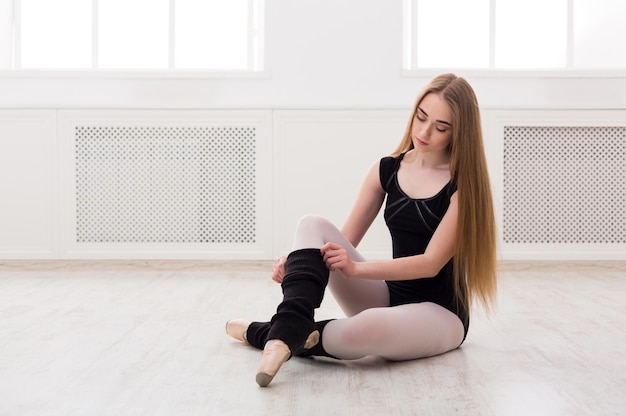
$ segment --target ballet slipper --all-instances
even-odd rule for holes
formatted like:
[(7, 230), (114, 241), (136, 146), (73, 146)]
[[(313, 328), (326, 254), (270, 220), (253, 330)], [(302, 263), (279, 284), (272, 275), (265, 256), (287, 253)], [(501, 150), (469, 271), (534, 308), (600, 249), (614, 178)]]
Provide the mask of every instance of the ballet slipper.
[(252, 321), (248, 320), (240, 319), (235, 319), (227, 321), (226, 326), (226, 333), (230, 336), (240, 341), (245, 345), (250, 345), (246, 338), (246, 333)]
[(257, 384), (261, 387), (265, 387), (269, 385), (284, 362), (288, 360), (291, 354), (288, 346), (282, 340), (270, 340), (266, 345), (262, 353), (261, 361), (257, 370), (256, 379)]
[[(268, 341), (262, 353), (261, 361), (257, 370), (256, 379), (257, 384), (261, 387), (265, 387), (269, 385), (279, 370), (283, 363), (287, 361), (291, 356), (291, 351), (285, 342), (278, 339)], [(319, 341), (319, 331), (315, 330), (308, 337), (303, 347), (305, 349), (313, 348)]]

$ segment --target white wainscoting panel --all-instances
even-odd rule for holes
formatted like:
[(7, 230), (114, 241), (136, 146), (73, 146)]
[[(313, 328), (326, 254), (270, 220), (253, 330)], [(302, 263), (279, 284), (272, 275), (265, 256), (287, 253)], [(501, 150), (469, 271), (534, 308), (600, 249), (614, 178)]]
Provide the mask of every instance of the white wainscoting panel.
[(497, 111), (490, 115), (490, 136), (487, 142), (492, 160), (492, 177), (498, 210), (501, 250), (503, 259), (626, 260), (626, 173), (626, 111), (591, 111), (573, 110), (568, 111)]
[[(410, 111), (394, 110), (281, 110), (274, 113), (274, 185), (274, 214), (275, 256), (284, 255), (290, 250), (297, 220), (306, 214), (322, 215), (341, 227), (352, 207), (365, 174), (372, 163), (394, 151), (403, 134), (410, 116)], [(359, 246), (359, 250), (367, 259), (389, 258), (391, 254), (390, 238), (383, 219), (382, 211)]]
[(55, 238), (57, 230), (56, 214), (58, 210), (56, 142), (56, 112), (52, 110), (3, 110), (0, 113), (0, 258), (9, 259), (35, 258), (39, 259), (52, 258), (57, 255), (57, 242)]
[(60, 112), (64, 196), (63, 251), (66, 257), (144, 258), (261, 259), (269, 257), (271, 246), (270, 224), (271, 220), (270, 180), (271, 170), (271, 111), (196, 111), (86, 110)]
[[(404, 110), (56, 110), (0, 109), (0, 259), (45, 258), (270, 259), (290, 251), (296, 223), (305, 214), (323, 215), (340, 227), (351, 209), (366, 171), (372, 163), (396, 149), (410, 115)], [(492, 181), (499, 230), (500, 258), (504, 260), (626, 260), (626, 168), (626, 110), (483, 110), (486, 152)], [(381, 214), (358, 248), (367, 259), (389, 258), (392, 249)]]

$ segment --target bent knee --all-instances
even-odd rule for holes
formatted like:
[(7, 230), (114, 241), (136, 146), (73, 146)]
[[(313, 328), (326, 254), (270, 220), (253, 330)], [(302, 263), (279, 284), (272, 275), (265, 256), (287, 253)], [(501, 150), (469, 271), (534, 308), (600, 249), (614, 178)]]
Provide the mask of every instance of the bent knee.
[(321, 244), (325, 243), (328, 238), (333, 235), (340, 232), (330, 221), (323, 217), (316, 215), (306, 215), (301, 217), (296, 226), (296, 235), (302, 236), (316, 237), (321, 240)]
[(324, 228), (329, 226), (333, 226), (331, 222), (325, 218), (317, 215), (307, 214), (300, 218), (297, 224), (297, 230), (308, 230), (306, 231), (314, 230), (319, 230), (320, 228)]

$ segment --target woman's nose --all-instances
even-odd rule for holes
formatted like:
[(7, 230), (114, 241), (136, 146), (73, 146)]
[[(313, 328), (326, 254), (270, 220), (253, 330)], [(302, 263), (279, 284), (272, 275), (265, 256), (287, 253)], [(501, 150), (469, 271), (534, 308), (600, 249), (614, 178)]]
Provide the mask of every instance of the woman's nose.
[(420, 133), (421, 137), (424, 138), (428, 138), (430, 135), (431, 130), (431, 126), (429, 124), (425, 123), (421, 126)]

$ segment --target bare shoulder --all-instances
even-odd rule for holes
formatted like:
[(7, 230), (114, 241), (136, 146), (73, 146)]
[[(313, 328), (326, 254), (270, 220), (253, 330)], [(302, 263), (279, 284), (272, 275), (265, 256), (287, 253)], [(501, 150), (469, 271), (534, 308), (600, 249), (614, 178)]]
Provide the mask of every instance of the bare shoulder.
[(378, 159), (371, 164), (366, 174), (364, 184), (367, 185), (373, 189), (377, 190), (381, 192), (384, 191), (380, 182), (380, 169), (381, 159)]

